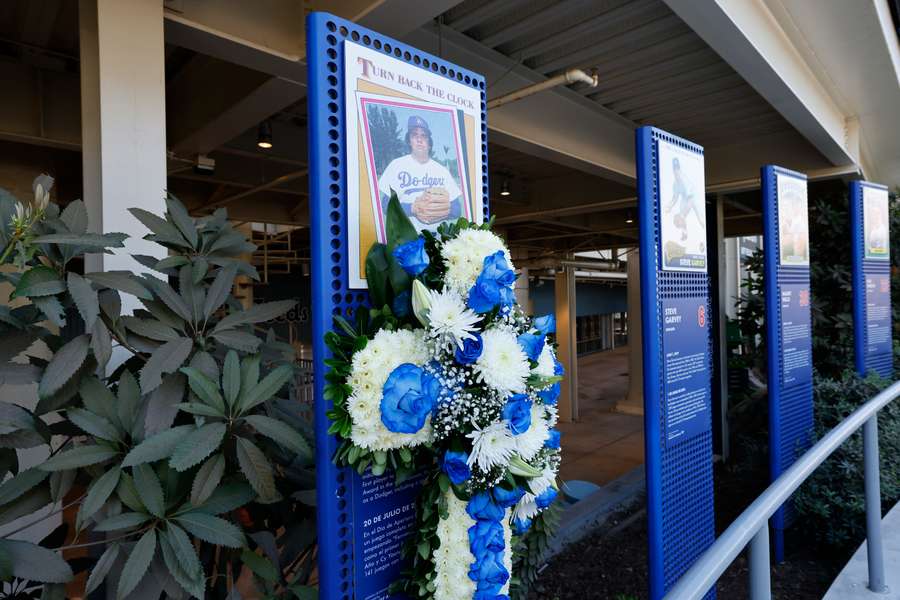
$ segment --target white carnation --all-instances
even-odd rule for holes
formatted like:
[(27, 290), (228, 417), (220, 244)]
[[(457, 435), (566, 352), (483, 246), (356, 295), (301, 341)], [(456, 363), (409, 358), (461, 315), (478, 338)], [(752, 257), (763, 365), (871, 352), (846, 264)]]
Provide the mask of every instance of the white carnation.
[(525, 392), (526, 381), (530, 373), (530, 366), (527, 356), (519, 345), (515, 334), (508, 330), (499, 328), (486, 330), (482, 335), (483, 343), (483, 351), (475, 363), (474, 368), (478, 381), (483, 383), (492, 388), (502, 395)]
[(395, 433), (387, 429), (382, 422), (380, 406), (384, 384), (392, 371), (403, 363), (411, 363), (421, 367), (429, 360), (423, 330), (400, 330), (396, 331), (380, 330), (365, 348), (355, 353), (351, 362), (351, 372), (348, 380), (353, 391), (347, 401), (347, 408), (352, 421), (351, 440), (357, 446), (375, 451), (415, 446), (432, 441), (432, 428), (429, 416), (421, 430), (413, 434)]
[(466, 512), (466, 503), (457, 499), (451, 490), (446, 493), (448, 511), (447, 518), (439, 521), (436, 532), (441, 545), (434, 551), (432, 558), (435, 566), (434, 593), (434, 600), (471, 600), (476, 590), (476, 583), (468, 577), (469, 568), (475, 559), (471, 552), (469, 544), (468, 529), (476, 523)]
[(498, 236), (489, 231), (477, 229), (463, 229), (455, 238), (444, 243), (441, 249), (441, 253), (446, 267), (445, 284), (466, 297), (482, 270), (485, 258), (499, 251), (503, 252), (507, 262), (512, 269), (512, 263), (509, 252), (504, 243)]
[(528, 461), (532, 459), (542, 448), (549, 434), (549, 428), (546, 421), (544, 408), (541, 404), (534, 403), (531, 407), (531, 423), (528, 429), (515, 437), (516, 447), (517, 452), (523, 460)]
[(468, 461), (469, 466), (477, 465), (485, 473), (495, 466), (505, 466), (516, 451), (516, 442), (505, 421), (498, 421), (484, 428), (476, 428), (466, 436), (472, 439), (472, 451), (469, 456)]
[(545, 343), (537, 361), (537, 365), (532, 372), (542, 377), (554, 377), (555, 362), (555, 358), (552, 347), (545, 340)]

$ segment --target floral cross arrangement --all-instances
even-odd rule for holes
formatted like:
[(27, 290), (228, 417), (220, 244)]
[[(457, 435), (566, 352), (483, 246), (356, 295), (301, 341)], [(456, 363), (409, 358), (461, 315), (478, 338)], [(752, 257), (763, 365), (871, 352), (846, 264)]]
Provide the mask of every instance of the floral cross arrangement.
[(512, 576), (514, 537), (523, 535), (557, 496), (556, 478), (560, 462), (560, 434), (555, 428), (562, 370), (547, 335), (555, 330), (554, 316), (528, 318), (516, 303), (513, 287), (516, 278), (506, 244), (490, 230), (490, 223), (479, 225), (463, 219), (432, 232), (417, 232), (393, 195), (387, 210), (387, 244), (375, 244), (366, 258), (366, 274), (372, 309), (356, 311), (355, 326), (338, 315), (335, 330), (325, 336), (331, 352), (325, 398), (333, 402), (330, 431), (341, 440), (334, 462), (379, 476), (393, 470), (399, 482), (416, 472), (427, 474), (417, 505), (417, 520), (406, 549), (411, 565), (391, 590), (419, 598), (507, 600)]

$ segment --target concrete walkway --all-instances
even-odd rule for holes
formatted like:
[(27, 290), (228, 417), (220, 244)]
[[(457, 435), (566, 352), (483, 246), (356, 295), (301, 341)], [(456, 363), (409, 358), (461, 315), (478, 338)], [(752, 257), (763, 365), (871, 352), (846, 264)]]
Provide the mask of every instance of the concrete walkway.
[(562, 481), (573, 480), (583, 480), (602, 485), (612, 481), (643, 464), (643, 417), (613, 412), (615, 404), (626, 395), (628, 386), (628, 347), (621, 347), (610, 351), (595, 353), (580, 357), (578, 362), (580, 415), (577, 423), (560, 423), (558, 427), (562, 433), (563, 460), (560, 472)]
[(877, 594), (870, 591), (867, 587), (868, 582), (867, 549), (865, 541), (860, 547), (833, 583), (823, 600), (857, 600), (861, 599), (884, 600), (900, 598), (900, 504), (896, 504), (882, 520), (882, 532), (885, 563), (885, 577), (888, 590), (886, 594)]

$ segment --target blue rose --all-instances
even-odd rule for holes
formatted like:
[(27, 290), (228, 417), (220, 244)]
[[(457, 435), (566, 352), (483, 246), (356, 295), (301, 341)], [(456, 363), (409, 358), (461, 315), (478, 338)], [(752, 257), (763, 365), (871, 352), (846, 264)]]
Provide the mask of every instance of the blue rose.
[(508, 426), (513, 435), (518, 435), (527, 431), (531, 423), (531, 401), (526, 394), (515, 394), (510, 397), (507, 402), (502, 411), (502, 418), (508, 422)]
[(477, 333), (471, 333), (475, 338), (468, 338), (463, 341), (463, 349), (457, 348), (455, 354), (456, 362), (463, 365), (473, 364), (480, 356), (483, 350), (483, 342), (481, 336)]
[(410, 275), (414, 277), (419, 275), (429, 266), (430, 262), (425, 247), (425, 242), (424, 238), (420, 236), (413, 240), (396, 247), (393, 251), (393, 255), (397, 260), (400, 266)]
[(480, 519), (499, 522), (504, 516), (504, 510), (495, 503), (490, 493), (486, 492), (481, 492), (472, 496), (467, 505), (467, 514), (473, 519), (479, 520)]
[(550, 449), (560, 449), (560, 444), (561, 432), (556, 429), (551, 429), (547, 438), (544, 443), (544, 447)]
[(470, 567), (469, 576), (472, 580), (478, 582), (477, 591), (486, 592), (493, 589), (495, 594), (499, 592), (499, 588), (503, 586), (509, 578), (509, 573), (506, 569), (503, 563), (503, 551), (497, 552), (486, 551), (481, 557), (477, 558)]
[(543, 316), (535, 318), (533, 321), (533, 325), (538, 331), (540, 333), (544, 335), (555, 332), (556, 328), (555, 314), (548, 314)]
[(538, 397), (547, 405), (555, 405), (557, 402), (561, 392), (561, 388), (560, 383), (557, 382), (545, 389), (537, 392)]
[(518, 486), (511, 490), (506, 489), (501, 486), (498, 486), (493, 488), (492, 492), (496, 503), (503, 508), (509, 508), (518, 503), (525, 494), (525, 490)]
[(422, 368), (405, 362), (392, 371), (383, 387), (383, 395), (380, 405), (382, 422), (391, 431), (397, 433), (415, 433), (423, 427), (427, 417), (431, 412), (440, 394), (440, 384), (436, 378)]
[(554, 375), (556, 376), (560, 376), (564, 374), (564, 368), (562, 364), (563, 363), (560, 363), (558, 359), (554, 358)]
[(532, 520), (528, 518), (520, 518), (513, 521), (512, 525), (513, 531), (516, 535), (520, 536), (527, 532), (531, 528)]
[(477, 559), (483, 557), (489, 552), (502, 552), (505, 548), (505, 544), (503, 528), (500, 522), (487, 520), (478, 520), (468, 531), (470, 549), (473, 555)]
[(447, 451), (444, 455), (442, 463), (442, 469), (448, 476), (452, 483), (459, 485), (469, 479), (471, 472), (468, 463), (468, 454), (464, 452)]
[(411, 310), (411, 294), (409, 290), (406, 290), (397, 295), (392, 302), (391, 308), (395, 316), (402, 318), (408, 316)]
[(545, 342), (545, 338), (543, 334), (534, 334), (526, 333), (518, 336), (517, 339), (518, 343), (530, 360), (537, 361), (543, 349)]
[(479, 275), (469, 294), (468, 306), (477, 313), (482, 314), (488, 312), (496, 307), (512, 306), (515, 302), (515, 298), (512, 288), (516, 278), (515, 273), (509, 266), (502, 251), (498, 251), (484, 259), (482, 271)]
[(473, 596), (473, 600), (496, 600), (500, 597), (499, 594), (504, 584), (491, 583), (484, 581), (478, 583), (475, 594)]
[(544, 509), (551, 505), (556, 498), (558, 493), (554, 488), (550, 487), (541, 494), (535, 498), (535, 502), (540, 509)]

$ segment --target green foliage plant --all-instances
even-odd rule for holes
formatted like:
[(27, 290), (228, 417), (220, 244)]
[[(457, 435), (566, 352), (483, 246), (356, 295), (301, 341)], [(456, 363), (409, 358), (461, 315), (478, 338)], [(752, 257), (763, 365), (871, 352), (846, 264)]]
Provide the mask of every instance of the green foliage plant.
[[(80, 200), (61, 209), (48, 200), (53, 179), (42, 175), (34, 183), (35, 200), (27, 205), (0, 191), (0, 262), (14, 266), (0, 273), (0, 280), (12, 286), (12, 298), (26, 298), (27, 304), (0, 307), (0, 383), (37, 383), (38, 402), (33, 409), (10, 397), (0, 400), (0, 527), (18, 519), (19, 527), (0, 538), (0, 581), (8, 598), (27, 593), (62, 599), (66, 584), (80, 571), (88, 571), (85, 596), (104, 587), (117, 598), (241, 598), (237, 581), (242, 576), (264, 598), (314, 597), (315, 491), (310, 427), (285, 397), (294, 378), (293, 348), (254, 330), (291, 309), (293, 302), (271, 302), (244, 309), (231, 292), (237, 274), (256, 277), (255, 269), (239, 257), (255, 249), (228, 221), (224, 209), (202, 218), (191, 217), (179, 201), (169, 195), (162, 217), (137, 208), (130, 212), (151, 231), (144, 238), (161, 246), (167, 257), (133, 256), (148, 272), (110, 271), (78, 274), (80, 256), (124, 247), (125, 234), (89, 234), (87, 211)], [(35, 543), (12, 538), (67, 508), (77, 509), (73, 528), (64, 522), (60, 533)], [(19, 466), (17, 450), (44, 447), (48, 459), (33, 468)], [(95, 559), (65, 560), (65, 551), (92, 546)], [(142, 306), (131, 314), (122, 312), (122, 293), (136, 297)], [(28, 352), (40, 340), (53, 354), (48, 361)]]

